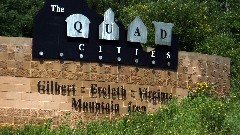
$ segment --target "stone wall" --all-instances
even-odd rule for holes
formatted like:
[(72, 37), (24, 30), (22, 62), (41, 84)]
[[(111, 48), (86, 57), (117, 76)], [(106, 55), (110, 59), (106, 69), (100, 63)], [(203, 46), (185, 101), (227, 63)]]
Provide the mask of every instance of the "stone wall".
[[(179, 62), (177, 71), (173, 71), (161, 69), (144, 67), (128, 66), (78, 61), (42, 60), (32, 59), (31, 53), (32, 51), (32, 38), (6, 37), (0, 37), (0, 123), (13, 123), (17, 124), (28, 123), (41, 123), (44, 118), (52, 118), (55, 126), (60, 124), (65, 117), (66, 113), (70, 113), (71, 123), (75, 123), (80, 119), (87, 121), (91, 119), (102, 118), (112, 119), (121, 115), (128, 113), (130, 105), (131, 111), (142, 110), (146, 107), (146, 112), (154, 112), (163, 103), (171, 97), (176, 96), (182, 98), (188, 94), (187, 86), (195, 86), (197, 82), (206, 82), (215, 84), (220, 95), (229, 92), (230, 86), (230, 59), (222, 57), (188, 52), (179, 52)], [(89, 102), (100, 103), (104, 103), (106, 109), (107, 103), (110, 107), (110, 113), (100, 111), (96, 111), (96, 103), (94, 112), (90, 112), (89, 106)], [(139, 90), (160, 94), (159, 100), (155, 101), (151, 96), (141, 99)], [(88, 102), (88, 110), (81, 108), (72, 108), (73, 98), (77, 101)], [(120, 90), (114, 94), (105, 95), (97, 91), (103, 89), (104, 86), (107, 92), (108, 87)], [(126, 98), (121, 95), (122, 90), (126, 92)], [(116, 111), (114, 105), (119, 105), (119, 109)], [(59, 88), (57, 93), (55, 83)], [(112, 104), (115, 109), (111, 109)]]

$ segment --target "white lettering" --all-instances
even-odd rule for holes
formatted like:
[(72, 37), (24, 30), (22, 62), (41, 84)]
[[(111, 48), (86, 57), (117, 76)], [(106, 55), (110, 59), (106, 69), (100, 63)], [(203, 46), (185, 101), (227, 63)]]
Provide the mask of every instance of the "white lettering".
[(121, 47), (117, 47), (119, 55), (121, 52)]
[(79, 50), (82, 51), (84, 51), (84, 48), (81, 47), (84, 47), (84, 44), (80, 44), (79, 46)]
[(102, 50), (102, 46), (99, 46), (99, 50), (100, 49), (99, 51), (101, 54)]
[(62, 8), (57, 5), (51, 5), (52, 9), (52, 12), (56, 12), (63, 13), (64, 12), (64, 8)]
[(138, 54), (138, 49), (136, 49), (136, 57)]
[(170, 59), (171, 57), (170, 52), (169, 52), (165, 55), (167, 55), (167, 59)]
[(58, 5), (57, 8), (57, 12), (61, 12), (61, 9)]
[(55, 13), (55, 7), (57, 7), (57, 5), (51, 5), (53, 13), (54, 11)]
[(154, 58), (156, 56), (154, 55), (155, 51), (152, 51), (152, 55), (150, 56)]
[(64, 8), (61, 8), (61, 12), (63, 13), (64, 12)]

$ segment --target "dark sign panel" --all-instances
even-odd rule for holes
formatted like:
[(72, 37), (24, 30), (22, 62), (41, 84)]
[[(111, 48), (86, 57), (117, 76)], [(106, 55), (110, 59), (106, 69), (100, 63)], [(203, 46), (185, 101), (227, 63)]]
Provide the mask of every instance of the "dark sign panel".
[[(178, 64), (178, 38), (172, 32), (173, 24), (158, 22), (153, 22), (156, 29), (156, 35), (155, 37), (160, 39), (155, 39), (157, 46), (152, 52), (145, 52), (140, 43), (147, 43), (147, 28), (138, 16), (129, 26), (128, 30), (125, 30), (123, 24), (114, 21), (114, 12), (109, 8), (104, 15), (104, 17), (98, 14), (93, 10), (88, 7), (85, 0), (70, 0), (66, 1), (60, 0), (46, 0), (44, 7), (39, 12), (34, 20), (33, 39), (33, 58), (53, 59), (74, 60), (81, 60), (93, 62), (114, 63), (142, 66), (159, 67), (161, 68), (176, 69)], [(167, 44), (160, 44), (165, 43)]]

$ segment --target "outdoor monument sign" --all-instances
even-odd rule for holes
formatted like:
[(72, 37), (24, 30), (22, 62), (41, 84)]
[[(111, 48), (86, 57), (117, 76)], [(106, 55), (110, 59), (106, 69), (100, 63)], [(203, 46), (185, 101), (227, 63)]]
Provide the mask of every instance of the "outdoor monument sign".
[[(46, 60), (47, 59), (68, 60), (93, 62), (114, 64), (123, 66), (127, 65), (131, 65), (139, 67), (162, 68), (176, 70), (178, 65), (178, 41), (177, 36), (172, 33), (173, 24), (153, 21), (153, 25), (155, 26), (155, 40), (156, 48), (149, 52), (143, 50), (142, 44), (147, 43), (148, 33), (148, 29), (138, 15), (129, 25), (127, 31), (121, 22), (115, 22), (115, 15), (110, 7), (104, 14), (104, 17), (89, 8), (84, 0), (71, 0), (67, 1), (57, 0), (47, 0), (43, 8), (39, 11), (34, 20), (32, 55), (35, 58)], [(151, 101), (155, 103), (165, 102), (173, 97), (171, 91), (167, 92), (164, 92), (157, 89), (151, 90), (145, 87), (140, 87), (136, 89), (131, 89), (126, 88), (127, 85), (118, 84), (118, 86), (112, 86), (106, 82), (102, 82), (99, 84), (97, 80), (93, 80), (88, 86), (84, 85), (80, 86), (68, 79), (68, 83), (62, 84), (55, 80), (39, 80), (35, 86), (39, 94), (66, 96), (72, 97), (72, 107), (81, 112), (99, 113), (103, 114), (112, 112), (116, 114), (119, 114), (121, 110), (120, 104), (114, 101), (125, 101), (129, 100), (129, 91), (132, 98), (135, 94), (142, 101)], [(135, 105), (131, 100), (126, 103), (128, 106), (128, 112), (142, 111), (147, 112), (147, 106), (143, 105)], [(87, 89), (89, 94), (87, 97), (93, 99), (108, 99), (112, 101), (102, 102), (85, 101), (76, 93), (84, 93)]]
[(38, 13), (34, 19), (33, 38), (13, 37), (0, 37), (0, 119), (0, 123), (14, 123), (15, 125), (35, 122), (34, 124), (41, 122), (45, 118), (49, 118), (53, 120), (54, 126), (61, 124), (66, 115), (69, 115), (69, 121), (72, 125), (77, 124), (79, 120), (88, 121), (99, 119), (114, 119), (117, 117), (139, 111), (152, 113), (157, 111), (161, 105), (176, 97), (180, 99), (188, 95), (188, 86), (194, 88), (198, 83), (205, 82), (209, 84), (214, 84), (217, 88), (219, 95), (225, 95), (229, 93), (230, 85), (230, 59), (214, 55), (198, 54), (198, 53), (178, 51), (178, 39), (176, 35), (172, 33), (173, 24), (161, 22), (161, 17), (156, 21), (152, 21), (155, 31), (155, 44), (156, 48), (147, 52), (143, 50), (142, 44), (149, 43), (148, 38), (148, 29), (138, 15), (125, 28), (120, 22), (116, 21), (114, 12), (111, 8), (107, 9), (103, 16), (99, 15), (93, 10), (88, 7), (85, 0), (46, 0), (43, 7)]

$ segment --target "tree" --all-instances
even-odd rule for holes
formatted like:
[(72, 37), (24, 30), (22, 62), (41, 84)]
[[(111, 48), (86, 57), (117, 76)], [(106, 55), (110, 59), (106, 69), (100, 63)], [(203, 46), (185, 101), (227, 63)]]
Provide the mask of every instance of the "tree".
[(0, 35), (7, 36), (20, 36), (31, 37), (32, 35), (32, 31), (33, 19), (35, 15), (40, 8), (43, 4), (44, 1), (42, 0), (20, 0), (22, 1), (16, 0), (2, 0), (4, 1), (0, 1)]

